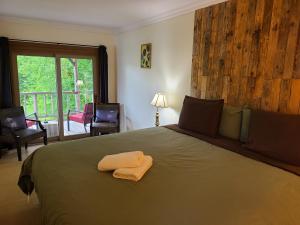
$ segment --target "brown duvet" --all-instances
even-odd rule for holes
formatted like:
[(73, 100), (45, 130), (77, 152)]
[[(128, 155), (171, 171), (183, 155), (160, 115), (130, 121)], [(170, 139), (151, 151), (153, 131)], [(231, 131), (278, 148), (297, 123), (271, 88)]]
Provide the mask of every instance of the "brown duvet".
[[(42, 213), (42, 221), (44, 225), (211, 225), (300, 225), (300, 177), (296, 175), (272, 166), (224, 149), (187, 135), (166, 128), (160, 127), (131, 132), (92, 138), (55, 144), (40, 148), (31, 157), (26, 160), (23, 170), (27, 171), (33, 182), (40, 201)], [(98, 172), (97, 163), (104, 155), (134, 150), (142, 150), (153, 157), (154, 161), (153, 166), (141, 181), (137, 182), (115, 179), (110, 172)]]

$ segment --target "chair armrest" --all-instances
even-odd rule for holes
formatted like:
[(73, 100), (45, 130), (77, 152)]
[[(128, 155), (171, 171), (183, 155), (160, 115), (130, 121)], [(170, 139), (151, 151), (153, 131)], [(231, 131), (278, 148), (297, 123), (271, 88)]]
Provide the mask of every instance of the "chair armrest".
[(28, 119), (25, 120), (36, 122), (39, 126), (41, 130), (46, 131), (46, 130), (42, 124), (40, 120)]
[(28, 115), (26, 115), (26, 118), (30, 119), (28, 117), (32, 116), (33, 115), (36, 121), (37, 119), (38, 121), (38, 117), (36, 112), (33, 113)]
[(67, 116), (69, 117), (71, 114), (78, 113), (83, 113), (83, 112), (75, 110), (70, 111), (72, 110), (68, 110)]
[(85, 115), (90, 115), (94, 116), (94, 114), (90, 112), (79, 112), (82, 113)]
[(35, 122), (39, 122), (39, 120), (26, 118), (24, 119), (26, 120)]

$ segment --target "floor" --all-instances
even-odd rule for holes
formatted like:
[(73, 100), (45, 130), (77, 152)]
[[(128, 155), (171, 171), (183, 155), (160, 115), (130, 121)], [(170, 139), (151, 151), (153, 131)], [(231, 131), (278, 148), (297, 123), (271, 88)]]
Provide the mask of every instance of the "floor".
[[(83, 124), (72, 121), (70, 121), (70, 131), (68, 131), (67, 126), (67, 121), (64, 121), (64, 135), (67, 136), (73, 135), (82, 134), (88, 133), (89, 135), (90, 129), (90, 124), (87, 124), (86, 126), (86, 130), (88, 131), (85, 131)], [(43, 126), (47, 129), (47, 133), (48, 137), (53, 137), (58, 136), (58, 122), (56, 121), (50, 121), (46, 122), (46, 123), (42, 121)], [(35, 129), (36, 129), (35, 125), (31, 127)]]
[[(22, 163), (17, 161), (17, 154), (15, 150), (12, 150), (2, 156), (0, 160), (0, 225), (41, 225), (40, 216), (40, 212), (38, 200), (36, 195), (37, 194), (33, 193), (28, 202), (27, 196), (18, 188), (17, 184), (18, 178)], [(24, 159), (31, 153), (35, 150), (41, 146), (30, 146), (27, 151), (23, 150), (22, 153)]]
[[(66, 136), (78, 134), (82, 134), (86, 133), (84, 129), (84, 128), (83, 124), (78, 123), (76, 122), (70, 121), (70, 131), (67, 130), (67, 121), (64, 121), (64, 135)], [(87, 133), (91, 132), (90, 131), (90, 124), (88, 124), (87, 126), (86, 124)]]

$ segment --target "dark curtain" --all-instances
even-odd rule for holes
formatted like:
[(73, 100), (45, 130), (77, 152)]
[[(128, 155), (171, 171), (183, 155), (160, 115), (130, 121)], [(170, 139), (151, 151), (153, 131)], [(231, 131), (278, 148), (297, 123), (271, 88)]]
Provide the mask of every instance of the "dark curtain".
[(100, 85), (100, 94), (99, 92), (100, 98), (100, 103), (108, 103), (108, 58), (106, 48), (105, 46), (101, 45), (99, 48), (99, 67)]
[(8, 38), (4, 37), (0, 37), (0, 108), (6, 108), (11, 107), (13, 106), (12, 93), (11, 73), (10, 66), (9, 47), (9, 43)]

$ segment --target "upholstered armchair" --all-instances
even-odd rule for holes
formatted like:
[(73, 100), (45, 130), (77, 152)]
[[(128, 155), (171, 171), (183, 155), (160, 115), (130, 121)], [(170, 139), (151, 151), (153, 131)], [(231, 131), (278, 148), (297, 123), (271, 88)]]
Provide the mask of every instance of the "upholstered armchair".
[(90, 121), (93, 116), (93, 103), (88, 103), (84, 105), (84, 110), (83, 112), (75, 111), (68, 110), (67, 121), (67, 127), (69, 132), (70, 130), (70, 121), (72, 121), (83, 124), (85, 131), (86, 132), (87, 132), (86, 127), (87, 124), (91, 122)]
[[(28, 143), (33, 140), (39, 138), (43, 138), (44, 144), (47, 145), (47, 134), (46, 130), (42, 125), (40, 121), (32, 119), (26, 119), (25, 116), (23, 106), (3, 109), (0, 109), (0, 145), (5, 146), (16, 146), (17, 150), (18, 160), (21, 161), (22, 159), (21, 149), (22, 145), (25, 145), (25, 149), (27, 149)], [(29, 121), (39, 125), (39, 129), (34, 129), (28, 128), (27, 122)]]
[(94, 116), (91, 120), (90, 127), (90, 135), (92, 136), (96, 136), (100, 134), (102, 135), (105, 134), (120, 132), (120, 104), (118, 103), (107, 103), (105, 104), (95, 104), (94, 112)]

